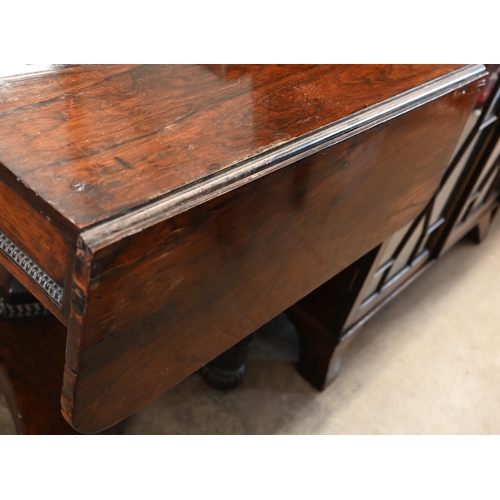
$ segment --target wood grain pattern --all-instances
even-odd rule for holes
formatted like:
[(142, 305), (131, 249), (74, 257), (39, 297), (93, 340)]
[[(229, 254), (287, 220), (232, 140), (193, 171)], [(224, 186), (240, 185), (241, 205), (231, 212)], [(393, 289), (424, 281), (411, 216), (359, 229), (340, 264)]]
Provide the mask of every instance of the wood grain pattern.
[(129, 66), (46, 67), (43, 72), (0, 78), (0, 197), (6, 217), (1, 231), (50, 276), (50, 280), (66, 291), (62, 308), (20, 268), (0, 254), (0, 260), (31, 292), (66, 325), (69, 315), (73, 262), (79, 233), (90, 225), (113, 237), (114, 226), (129, 232), (135, 232), (136, 222), (164, 217), (165, 203), (176, 204), (179, 212), (254, 179), (284, 165), (283, 159), (297, 160), (299, 151), (306, 156), (334, 139), (338, 141), (374, 125), (373, 121), (384, 121), (451, 90), (464, 84), (465, 80), (477, 77), (484, 70), (478, 65), (473, 67), (419, 65), (329, 66), (300, 65), (270, 66)]
[(21, 434), (78, 434), (65, 420), (60, 413), (60, 397), (64, 364), (66, 329), (55, 317), (41, 318), (6, 320), (0, 317), (0, 389), (5, 396), (13, 417), (17, 432)]
[(54, 210), (74, 225), (83, 228), (163, 196), (175, 189), (316, 130), (377, 103), (458, 69), (461, 65), (273, 66), (238, 66), (218, 67), (166, 66), (89, 66), (60, 69), (41, 74), (0, 80), (0, 163), (32, 191), (30, 200), (35, 203), (35, 193), (46, 205), (46, 212)]
[(412, 219), (420, 212), (436, 189), (477, 94), (477, 90), (464, 93), (452, 93), (239, 188), (153, 225), (146, 224), (129, 236), (103, 246), (82, 236), (75, 269), (74, 298), (69, 334), (63, 403), (65, 417), (81, 432), (96, 432), (127, 416), (246, 336), (370, 250)]
[(500, 65), (488, 65), (490, 73), (470, 115), (438, 191), (424, 211), (410, 224), (400, 230), (379, 246), (294, 305), (288, 312), (296, 327), (301, 341), (299, 371), (312, 385), (322, 390), (333, 381), (339, 371), (343, 353), (365, 322), (427, 269), (448, 249), (467, 234), (478, 243), (485, 238), (498, 205), (498, 171), (500, 147), (498, 140), (500, 136), (497, 116), (500, 108), (500, 91), (498, 78)]
[[(63, 290), (71, 273), (75, 244), (71, 242), (75, 237), (70, 233), (64, 233), (54, 226), (50, 216), (45, 212), (33, 209), (22, 196), (0, 180), (0, 211), (2, 215), (0, 222), (0, 264), (9, 270), (13, 274), (54, 314), (62, 321), (67, 314), (69, 301), (63, 304)], [(38, 274), (43, 272), (43, 276), (49, 276), (42, 285), (41, 281), (36, 280)], [(9, 241), (15, 245), (16, 256), (12, 253), (10, 244), (4, 248)], [(43, 287), (52, 281), (48, 291)], [(37, 268), (36, 275), (30, 274)]]
[(67, 267), (69, 248), (69, 238), (54, 229), (49, 216), (36, 211), (22, 198), (8, 186), (0, 182), (0, 211), (2, 215), (0, 223), (0, 230), (17, 245), (23, 249), (30, 249), (30, 257), (45, 268), (58, 284), (64, 284)]
[[(443, 65), (149, 66), (105, 66), (59, 67), (39, 73), (0, 78), (0, 185), (6, 218), (4, 232), (64, 288), (64, 305), (53, 312), (69, 327), (62, 403), (65, 417), (80, 432), (97, 432), (122, 419), (218, 355), (372, 249), (418, 214), (435, 190), (478, 91), (473, 85), (462, 88), (485, 74), (482, 66)], [(0, 256), (0, 262), (48, 307), (47, 298), (9, 259)]]

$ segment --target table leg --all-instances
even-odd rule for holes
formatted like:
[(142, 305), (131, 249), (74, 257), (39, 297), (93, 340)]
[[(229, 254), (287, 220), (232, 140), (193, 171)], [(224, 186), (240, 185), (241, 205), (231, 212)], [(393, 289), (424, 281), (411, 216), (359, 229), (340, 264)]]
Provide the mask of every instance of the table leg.
[(300, 346), (298, 369), (302, 376), (318, 389), (323, 390), (333, 381), (340, 371), (343, 355), (355, 336), (357, 330), (350, 332), (347, 328), (350, 316), (366, 280), (376, 263), (380, 247), (377, 247), (318, 288), (285, 312), (294, 325), (299, 336)]
[(479, 244), (487, 237), (492, 221), (496, 211), (496, 209), (492, 210), (494, 211), (489, 211), (482, 216), (478, 221), (477, 225), (470, 231), (468, 236), (475, 242)]
[[(60, 404), (65, 357), (66, 339), (66, 328), (46, 309), (14, 278), (4, 269), (0, 267), (0, 391), (4, 394), (18, 434), (44, 434), (48, 435), (63, 434), (79, 434), (62, 417)], [(121, 434), (121, 423), (101, 433), (102, 434)]]
[(78, 434), (66, 422), (62, 416), (60, 408), (60, 400), (64, 362), (66, 332), (64, 327), (55, 317), (29, 317), (13, 319), (0, 318), (0, 389), (5, 396), (18, 434)]
[(236, 388), (243, 380), (246, 368), (246, 364), (251, 345), (253, 338), (253, 334), (248, 336), (239, 342), (199, 370), (201, 378), (211, 387), (221, 391), (227, 391)]

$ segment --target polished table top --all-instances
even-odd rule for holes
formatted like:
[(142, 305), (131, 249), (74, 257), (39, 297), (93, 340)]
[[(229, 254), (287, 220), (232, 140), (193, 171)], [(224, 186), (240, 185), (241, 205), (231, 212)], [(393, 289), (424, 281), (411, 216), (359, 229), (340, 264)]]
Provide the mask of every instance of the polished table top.
[(64, 417), (81, 432), (96, 432), (129, 415), (289, 306), (411, 220), (431, 196), (450, 157), (478, 91), (474, 85), (485, 73), (483, 66), (438, 65), (128, 66), (35, 67), (33, 73), (0, 77), (0, 208), (4, 215), (0, 228), (0, 262), (69, 328), (62, 400)]
[(157, 200), (177, 190), (263, 153), (270, 151), (376, 104), (459, 69), (459, 65), (436, 65), (352, 66), (348, 65), (218, 66), (116, 66), (61, 67), (30, 75), (0, 78), (0, 163), (47, 204), (44, 208), (49, 213), (55, 211), (80, 230)]

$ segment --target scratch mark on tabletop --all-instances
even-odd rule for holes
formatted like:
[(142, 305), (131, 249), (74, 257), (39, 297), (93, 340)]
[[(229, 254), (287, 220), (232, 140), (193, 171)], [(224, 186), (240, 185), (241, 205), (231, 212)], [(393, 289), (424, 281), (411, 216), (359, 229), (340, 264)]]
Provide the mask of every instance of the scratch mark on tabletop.
[(127, 161), (119, 157), (114, 157), (114, 159), (124, 167), (130, 170), (133, 168)]

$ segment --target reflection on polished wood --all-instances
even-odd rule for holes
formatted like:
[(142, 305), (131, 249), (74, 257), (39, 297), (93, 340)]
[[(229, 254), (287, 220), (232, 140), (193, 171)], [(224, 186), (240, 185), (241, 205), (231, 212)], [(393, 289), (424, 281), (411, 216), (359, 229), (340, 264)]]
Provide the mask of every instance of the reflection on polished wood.
[[(1, 229), (10, 242), (0, 246), (0, 262), (67, 327), (64, 377), (61, 381), (63, 415), (79, 432), (98, 432), (117, 423), (207, 363), (359, 259), (418, 216), (435, 193), (487, 74), (482, 65), (256, 66), (127, 66), (66, 67), (0, 79), (0, 203), (4, 218)], [(49, 291), (57, 285), (63, 293), (61, 305)]]
[(301, 344), (299, 370), (315, 387), (322, 389), (332, 382), (339, 372), (343, 354), (366, 321), (431, 265), (458, 241), (468, 234), (479, 244), (486, 236), (499, 204), (500, 178), (500, 65), (488, 65), (489, 74), (486, 83), (473, 108), (449, 165), (445, 172), (438, 189), (425, 208), (417, 217), (373, 250), (293, 306), (288, 312), (299, 333)]
[[(324, 127), (373, 105), (445, 75), (460, 66), (417, 65), (373, 66), (286, 65), (282, 66), (226, 66), (223, 74), (217, 66), (90, 66), (62, 68), (36, 75), (7, 78), (0, 81), (0, 138), (2, 163), (40, 198), (37, 203), (64, 228), (81, 229), (163, 196), (185, 185)], [(25, 190), (31, 201), (36, 195)]]

